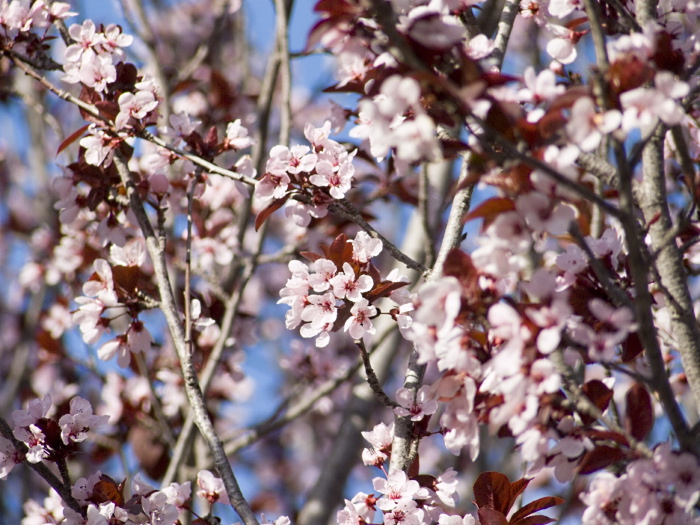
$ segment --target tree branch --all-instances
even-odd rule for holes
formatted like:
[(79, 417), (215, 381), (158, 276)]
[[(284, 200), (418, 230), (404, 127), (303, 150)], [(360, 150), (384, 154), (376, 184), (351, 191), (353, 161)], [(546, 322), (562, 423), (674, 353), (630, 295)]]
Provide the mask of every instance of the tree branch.
[(114, 157), (114, 162), (122, 182), (127, 191), (131, 206), (146, 240), (146, 246), (152, 261), (159, 291), (161, 295), (161, 308), (165, 316), (180, 362), (187, 395), (196, 424), (210, 448), (217, 469), (222, 478), (230, 500), (233, 507), (246, 525), (258, 525), (258, 521), (242, 493), (208, 413), (205, 402), (192, 361), (170, 283), (165, 258), (165, 248), (157, 238), (125, 161), (117, 151)]

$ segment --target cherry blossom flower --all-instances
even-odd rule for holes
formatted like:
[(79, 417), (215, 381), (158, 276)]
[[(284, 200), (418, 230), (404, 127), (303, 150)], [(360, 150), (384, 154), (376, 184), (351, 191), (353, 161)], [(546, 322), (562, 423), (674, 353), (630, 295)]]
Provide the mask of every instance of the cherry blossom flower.
[(91, 124), (88, 130), (88, 134), (80, 140), (79, 144), (86, 149), (84, 158), (86, 163), (96, 166), (102, 166), (106, 167), (111, 164), (114, 153), (114, 146), (113, 139), (107, 135), (104, 131)]
[(175, 525), (179, 517), (179, 513), (176, 506), (168, 503), (168, 497), (163, 491), (157, 491), (147, 497), (142, 499), (142, 504), (143, 510), (152, 523), (160, 525)]
[(373, 483), (374, 490), (382, 494), (377, 503), (377, 507), (383, 511), (389, 511), (395, 508), (399, 503), (416, 499), (425, 499), (430, 495), (426, 489), (421, 487), (417, 481), (408, 479), (407, 475), (403, 471), (397, 470), (390, 473), (386, 479), (382, 478), (374, 478)]
[(553, 58), (562, 64), (569, 64), (574, 62), (577, 57), (577, 51), (575, 47), (574, 34), (571, 30), (563, 26), (547, 23), (546, 28), (555, 36), (547, 42), (546, 49), (547, 53)]
[(181, 484), (173, 482), (168, 486), (162, 489), (161, 492), (167, 496), (167, 503), (173, 505), (179, 509), (183, 509), (190, 499), (191, 497), (191, 484), (189, 481)]
[(588, 97), (582, 97), (576, 101), (571, 110), (571, 117), (566, 127), (567, 134), (570, 140), (584, 151), (591, 151), (599, 146), (604, 135), (612, 132), (618, 128), (622, 121), (622, 117), (619, 111), (615, 110), (610, 110), (603, 113), (597, 113), (595, 109), (595, 105), (592, 99)]
[(224, 504), (230, 504), (229, 499), (222, 480), (216, 477), (209, 470), (201, 470), (197, 475), (197, 483), (200, 489), (197, 493), (197, 495), (207, 500), (209, 503), (220, 502)]
[(381, 240), (370, 237), (365, 231), (359, 231), (353, 240), (347, 240), (353, 245), (353, 260), (354, 260), (362, 264), (368, 263), (370, 258), (375, 257), (381, 253), (383, 246)]
[(565, 86), (556, 84), (556, 78), (553, 72), (547, 68), (536, 75), (533, 67), (529, 66), (525, 71), (523, 75), (523, 79), (525, 87), (518, 92), (518, 99), (522, 102), (529, 102), (535, 105), (545, 101), (550, 101), (565, 92)]
[(402, 500), (392, 509), (384, 514), (384, 525), (421, 525), (424, 521), (424, 510), (418, 508), (416, 502), (412, 500)]
[(331, 196), (337, 199), (343, 199), (347, 191), (350, 190), (354, 171), (353, 165), (349, 163), (344, 163), (340, 166), (336, 170), (330, 162), (324, 160), (320, 160), (315, 164), (316, 174), (309, 177), (309, 181), (313, 184), (320, 187), (329, 187)]
[(86, 296), (95, 297), (105, 305), (110, 306), (114, 306), (119, 302), (115, 291), (111, 268), (106, 260), (102, 259), (96, 259), (93, 264), (96, 273), (97, 279), (92, 279), (86, 282), (83, 286), (83, 292)]
[(237, 119), (227, 125), (226, 132), (226, 136), (224, 140), (224, 147), (240, 150), (251, 146), (256, 142), (249, 135), (247, 129), (241, 124), (241, 120)]
[(409, 34), (415, 40), (424, 46), (433, 49), (448, 49), (464, 39), (466, 30), (456, 17), (442, 15), (429, 6), (419, 6), (414, 8), (409, 12), (407, 17), (401, 17), (398, 28)]
[(374, 284), (372, 278), (367, 275), (361, 275), (356, 278), (354, 270), (350, 264), (344, 262), (343, 267), (343, 271), (331, 278), (328, 282), (333, 287), (333, 292), (338, 299), (342, 299), (346, 298), (351, 301), (356, 302), (362, 298), (362, 294), (371, 290)]
[(337, 314), (336, 297), (331, 291), (322, 295), (314, 295), (308, 296), (307, 300), (308, 304), (303, 308), (301, 315), (302, 320), (308, 322), (316, 321), (321, 322), (331, 323), (336, 320)]
[(345, 507), (337, 512), (336, 517), (336, 522), (340, 525), (362, 525), (363, 521), (353, 503), (349, 500), (345, 499)]
[(109, 325), (109, 320), (102, 318), (102, 314), (110, 307), (98, 299), (86, 297), (76, 297), (75, 302), (81, 306), (74, 312), (72, 317), (73, 323), (78, 324), (85, 344), (95, 344), (103, 334), (107, 332)]
[(366, 298), (362, 298), (353, 305), (350, 312), (352, 316), (346, 322), (344, 326), (344, 331), (349, 332), (350, 336), (356, 340), (360, 339), (366, 334), (373, 334), (377, 331), (370, 319), (375, 316), (377, 312), (375, 307), (369, 304)]
[(470, 515), (466, 515), (462, 517), (458, 515), (454, 515), (440, 514), (438, 524), (441, 525), (477, 525), (474, 517)]
[(405, 162), (410, 163), (423, 159), (430, 161), (438, 161), (441, 157), (441, 153), (436, 136), (436, 127), (435, 123), (428, 115), (422, 114), (418, 114), (412, 119), (404, 121), (394, 129), (393, 140), (395, 141), (397, 157)]
[(85, 440), (89, 431), (99, 428), (107, 424), (109, 416), (103, 416), (93, 415), (92, 406), (88, 401), (80, 397), (76, 397), (70, 400), (70, 413), (64, 415), (60, 418), (58, 423), (61, 428), (61, 438), (63, 443), (67, 445), (72, 442), (81, 442)]
[(264, 200), (273, 199), (278, 199), (283, 197), (287, 191), (288, 186), (291, 181), (286, 172), (281, 172), (275, 173), (269, 172), (264, 174), (264, 176), (256, 186), (255, 191), (256, 198), (257, 197)]
[(135, 93), (126, 92), (121, 95), (118, 100), (120, 110), (115, 120), (115, 125), (117, 129), (122, 129), (127, 126), (129, 119), (133, 118), (138, 120), (143, 118), (157, 107), (158, 103), (153, 93), (149, 91), (139, 91)]
[(82, 53), (79, 62), (67, 62), (64, 66), (65, 75), (63, 81), (69, 83), (82, 83), (98, 92), (104, 91), (107, 84), (114, 82), (117, 78), (116, 69), (110, 55), (102, 54), (96, 54), (91, 48)]
[(108, 24), (104, 30), (103, 34), (104, 40), (100, 43), (103, 48), (117, 59), (122, 61), (126, 58), (126, 54), (122, 48), (130, 46), (133, 42), (133, 36), (126, 34), (124, 34), (119, 26), (115, 24)]
[(94, 22), (88, 18), (82, 25), (76, 24), (72, 24), (68, 30), (70, 36), (75, 42), (67, 47), (65, 51), (64, 56), (68, 62), (79, 62), (84, 52), (103, 43), (105, 39), (103, 34), (97, 32)]
[(566, 17), (575, 10), (583, 9), (583, 3), (579, 0), (550, 0), (548, 10), (551, 15), (561, 19)]
[(26, 427), (37, 422), (41, 419), (47, 417), (52, 405), (52, 397), (47, 393), (43, 398), (30, 400), (26, 409), (13, 411), (12, 418), (16, 427)]
[(489, 56), (495, 48), (495, 44), (493, 40), (490, 40), (485, 34), (480, 34), (470, 38), (470, 39), (466, 47), (466, 51), (469, 57), (475, 60), (480, 60)]
[(13, 433), (14, 437), (20, 441), (24, 442), (28, 449), (26, 453), (26, 459), (31, 463), (38, 463), (49, 456), (50, 452), (49, 448), (45, 441), (46, 437), (40, 428), (34, 424), (27, 425), (29, 426), (14, 429)]
[(16, 464), (18, 464), (22, 462), (21, 454), (17, 451), (11, 441), (5, 438), (0, 436), (0, 479), (6, 479), (9, 474)]
[(394, 424), (393, 422), (389, 425), (382, 423), (375, 425), (372, 431), (361, 431), (362, 437), (370, 443), (370, 448), (363, 449), (362, 458), (365, 465), (381, 466), (388, 458), (387, 452), (390, 450), (393, 439)]
[(401, 406), (394, 408), (394, 412), (398, 415), (404, 417), (410, 417), (412, 421), (418, 421), (423, 420), (424, 416), (434, 414), (438, 408), (437, 402), (433, 399), (429, 398), (428, 385), (423, 385), (415, 394), (407, 388), (401, 388), (396, 391), (396, 401)]

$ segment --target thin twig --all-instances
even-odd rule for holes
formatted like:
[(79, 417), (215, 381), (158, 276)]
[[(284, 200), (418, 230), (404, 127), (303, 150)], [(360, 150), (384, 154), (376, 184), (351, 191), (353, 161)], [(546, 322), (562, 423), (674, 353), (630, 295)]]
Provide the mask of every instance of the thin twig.
[(152, 261), (158, 287), (161, 297), (162, 310), (165, 316), (181, 366), (186, 392), (197, 426), (210, 448), (216, 468), (221, 476), (233, 507), (246, 525), (259, 525), (254, 513), (242, 493), (207, 410), (206, 405), (192, 360), (185, 342), (185, 335), (176, 305), (173, 291), (171, 287), (165, 257), (165, 246), (158, 240), (144, 208), (143, 203), (125, 161), (117, 151), (113, 161), (130, 200), (131, 206), (146, 240), (146, 246)]
[(400, 405), (391, 399), (384, 391), (372, 367), (369, 355), (365, 345), (364, 340), (360, 339), (355, 341), (355, 342), (360, 350), (368, 383), (375, 394), (385, 407), (395, 408)]
[(506, 50), (515, 19), (519, 11), (519, 0), (506, 0), (502, 11), (501, 18), (498, 24), (498, 31), (494, 41), (494, 50), (491, 56), (494, 65), (500, 70), (504, 59)]
[[(32, 463), (24, 459), (23, 462), (33, 470), (53, 488), (70, 508), (85, 517), (86, 513), (72, 495), (71, 490), (71, 485), (62, 483), (60, 479), (42, 462)], [(6, 439), (11, 441), (16, 451), (24, 458), (28, 450), (27, 446), (22, 442), (16, 439), (14, 436), (12, 428), (2, 416), (0, 416), (0, 434)]]
[(414, 260), (405, 254), (364, 219), (359, 212), (350, 201), (345, 199), (329, 204), (329, 209), (341, 217), (356, 223), (358, 225), (372, 237), (381, 240), (384, 246), (391, 254), (395, 259), (403, 263), (409, 268), (422, 274), (426, 272), (427, 268), (422, 264)]

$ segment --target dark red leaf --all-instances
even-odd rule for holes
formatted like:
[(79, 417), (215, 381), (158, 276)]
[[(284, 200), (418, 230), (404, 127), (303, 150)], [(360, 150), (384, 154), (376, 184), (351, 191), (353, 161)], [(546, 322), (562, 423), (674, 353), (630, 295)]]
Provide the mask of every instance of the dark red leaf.
[(255, 229), (257, 232), (264, 222), (268, 219), (270, 215), (283, 206), (288, 199), (289, 195), (283, 197), (275, 200), (258, 214), (255, 221)]
[(57, 150), (56, 155), (60, 154), (64, 150), (82, 135), (83, 135), (89, 126), (88, 124), (80, 128), (65, 139), (63, 141), (59, 146)]
[(625, 447), (629, 447), (629, 442), (625, 436), (619, 433), (611, 431), (593, 429), (593, 430), (584, 431), (586, 436), (593, 440), (600, 441), (607, 440), (616, 442)]
[(478, 514), (479, 520), (481, 525), (507, 525), (508, 521), (506, 517), (500, 512), (490, 508), (478, 508)]
[(580, 463), (578, 472), (581, 474), (588, 474), (604, 468), (625, 458), (625, 453), (618, 448), (604, 445), (600, 445), (585, 454)]
[(483, 472), (478, 477), (473, 487), (473, 490), (476, 503), (480, 510), (483, 508), (496, 510), (506, 516), (511, 506), (510, 499), (511, 493), (510, 489), (511, 485), (508, 479), (505, 475), (498, 472)]
[(375, 286), (372, 290), (365, 294), (365, 297), (371, 302), (382, 297), (386, 297), (392, 292), (401, 288), (409, 284), (410, 283), (404, 282), (383, 281), (379, 285)]
[[(585, 383), (582, 387), (583, 391), (601, 412), (605, 411), (613, 395), (612, 390), (607, 387), (601, 380), (592, 380)], [(580, 414), (583, 423), (587, 425), (595, 421), (595, 418), (587, 414)]]
[(303, 251), (299, 254), (311, 262), (314, 262), (320, 259), (325, 258), (321, 255), (313, 252), (305, 251)]
[(652, 429), (654, 421), (654, 416), (651, 398), (646, 388), (641, 383), (635, 383), (628, 391), (626, 395), (626, 401), (627, 409), (624, 420), (625, 428), (634, 438), (640, 441), (644, 439)]
[(511, 211), (515, 209), (515, 204), (512, 199), (501, 197), (494, 197), (483, 202), (464, 217), (463, 222), (467, 222), (481, 217), (486, 222), (490, 222), (494, 220), (496, 216), (507, 211)]
[(95, 107), (99, 110), (100, 115), (107, 119), (114, 121), (119, 112), (119, 106), (115, 102), (109, 101), (98, 101), (94, 103)]
[(516, 512), (515, 512), (511, 518), (511, 523), (513, 523), (517, 520), (525, 517), (535, 512), (561, 504), (565, 502), (562, 498), (552, 496), (540, 498), (524, 506)]
[(639, 337), (637, 333), (630, 333), (629, 335), (622, 345), (622, 351), (621, 358), (623, 362), (630, 362), (635, 360), (644, 350), (644, 348)]
[(542, 525), (554, 522), (556, 521), (556, 519), (541, 515), (535, 515), (516, 521), (511, 521), (509, 525)]

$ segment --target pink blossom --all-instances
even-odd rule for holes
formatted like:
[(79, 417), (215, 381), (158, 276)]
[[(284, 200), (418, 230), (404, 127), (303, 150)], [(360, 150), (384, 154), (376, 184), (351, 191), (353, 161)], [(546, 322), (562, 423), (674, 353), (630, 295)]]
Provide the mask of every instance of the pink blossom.
[(300, 330), (300, 335), (305, 338), (309, 338), (316, 337), (315, 342), (315, 346), (319, 348), (324, 348), (330, 343), (330, 333), (333, 328), (335, 318), (332, 322), (323, 317), (319, 317), (314, 319), (309, 323), (302, 326)]
[(118, 366), (127, 367), (131, 360), (129, 347), (126, 343), (126, 338), (123, 334), (114, 339), (103, 344), (97, 351), (98, 356), (101, 360), (108, 361), (117, 355)]
[(411, 500), (402, 500), (392, 509), (384, 514), (384, 525), (421, 525), (424, 521), (424, 510), (417, 507), (416, 501)]
[(210, 503), (213, 503), (218, 501), (224, 504), (230, 504), (229, 499), (222, 480), (216, 477), (209, 470), (201, 470), (197, 475), (197, 483), (200, 489), (197, 493), (197, 495), (205, 499)]
[(320, 160), (315, 164), (316, 174), (309, 177), (309, 181), (313, 184), (320, 187), (329, 187), (331, 196), (337, 199), (344, 199), (346, 191), (350, 190), (354, 171), (353, 165), (349, 163), (344, 163), (335, 170), (331, 163), (324, 160)]
[(91, 48), (82, 53), (79, 62), (67, 62), (64, 66), (64, 70), (66, 74), (62, 79), (68, 83), (77, 83), (81, 82), (87, 86), (93, 88), (99, 92), (105, 91), (106, 85), (115, 81), (117, 77), (116, 70), (110, 55), (102, 54), (96, 54)]
[(122, 48), (130, 46), (133, 42), (133, 36), (123, 33), (120, 26), (113, 24), (108, 24), (103, 33), (104, 38), (102, 46), (106, 51), (120, 60), (124, 60), (126, 55)]
[(73, 314), (73, 322), (79, 326), (84, 342), (88, 344), (95, 344), (99, 339), (107, 330), (109, 326), (109, 321), (101, 317), (105, 310), (110, 307), (98, 299), (86, 297), (76, 297), (75, 302), (81, 306)]
[(179, 515), (178, 508), (168, 502), (168, 496), (161, 491), (157, 491), (147, 497), (142, 499), (142, 504), (143, 510), (153, 524), (164, 525), (174, 525), (178, 521)]
[(0, 480), (5, 480), (15, 465), (21, 463), (22, 461), (20, 454), (15, 448), (11, 441), (1, 436), (0, 437)]
[(322, 127), (318, 128), (309, 123), (304, 126), (304, 135), (311, 144), (314, 151), (325, 147), (331, 131), (331, 121), (325, 121)]
[(442, 155), (436, 137), (436, 126), (434, 122), (428, 115), (422, 114), (418, 114), (413, 119), (404, 121), (395, 128), (393, 137), (396, 147), (396, 154), (398, 158), (408, 163), (415, 162), (422, 159), (430, 161), (435, 161), (440, 159)]
[(429, 494), (425, 488), (421, 488), (418, 482), (414, 480), (409, 480), (406, 474), (403, 471), (397, 470), (390, 473), (386, 479), (382, 478), (374, 478), (373, 483), (373, 488), (383, 496), (377, 501), (377, 507), (385, 512), (395, 508), (401, 502), (413, 500), (414, 498), (421, 499), (427, 498)]
[(489, 56), (493, 51), (495, 47), (494, 41), (489, 39), (485, 34), (479, 34), (469, 39), (466, 49), (467, 55), (474, 60), (480, 60)]
[(353, 305), (350, 312), (352, 316), (346, 322), (344, 326), (344, 331), (349, 332), (350, 336), (356, 340), (360, 339), (366, 334), (374, 334), (376, 330), (370, 319), (375, 316), (377, 312), (375, 307), (369, 304), (365, 298), (362, 298)]
[(424, 416), (433, 414), (437, 411), (438, 407), (437, 403), (434, 399), (430, 399), (428, 391), (429, 387), (424, 384), (415, 394), (406, 388), (401, 388), (396, 391), (396, 401), (401, 406), (394, 408), (394, 412), (398, 415), (404, 417), (410, 417), (412, 421), (418, 421), (423, 420)]
[(477, 525), (474, 517), (468, 514), (463, 517), (458, 515), (454, 515), (440, 514), (439, 518), (438, 525)]
[(566, 127), (567, 134), (570, 140), (584, 151), (591, 151), (599, 146), (604, 135), (612, 132), (620, 126), (622, 119), (621, 114), (616, 110), (610, 110), (603, 113), (597, 113), (592, 99), (588, 97), (582, 97), (576, 101), (571, 110), (571, 117)]
[(286, 172), (277, 173), (267, 172), (255, 187), (255, 196), (263, 200), (272, 199), (278, 199), (283, 197), (287, 193), (288, 186), (291, 181)]
[(39, 427), (35, 424), (31, 424), (26, 427), (19, 428), (15, 428), (13, 432), (14, 437), (20, 441), (24, 442), (28, 449), (26, 453), (26, 459), (31, 463), (38, 463), (49, 456), (49, 448), (45, 442), (45, 436)]
[(184, 508), (191, 496), (191, 484), (189, 481), (181, 484), (173, 482), (168, 486), (162, 489), (161, 492), (165, 494), (167, 498), (167, 503), (175, 506), (180, 509)]
[(547, 53), (553, 58), (562, 64), (569, 64), (574, 62), (577, 57), (577, 53), (573, 39), (573, 32), (565, 27), (553, 24), (546, 24), (547, 29), (553, 33), (554, 37), (547, 42), (546, 49)]
[(240, 118), (227, 124), (226, 135), (224, 142), (225, 147), (226, 147), (238, 150), (244, 149), (253, 145), (255, 141), (249, 136), (248, 131), (241, 123)]
[(78, 62), (81, 58), (84, 52), (99, 45), (104, 42), (104, 36), (96, 31), (95, 23), (91, 20), (87, 18), (82, 25), (76, 24), (72, 24), (68, 30), (71, 37), (75, 42), (66, 48), (64, 56), (68, 62)]
[(126, 92), (121, 95), (118, 100), (120, 110), (115, 120), (115, 125), (117, 129), (123, 129), (128, 123), (131, 118), (138, 120), (142, 119), (157, 107), (158, 103), (153, 93), (149, 91), (139, 91), (135, 93)]
[(76, 397), (70, 400), (70, 413), (64, 415), (60, 418), (58, 423), (61, 428), (61, 437), (63, 442), (67, 445), (72, 442), (80, 442), (85, 440), (89, 431), (99, 428), (107, 424), (109, 416), (101, 416), (93, 415), (92, 407), (88, 401), (80, 397)]
[(350, 264), (344, 262), (343, 267), (343, 272), (339, 273), (334, 277), (330, 279), (329, 283), (333, 288), (333, 292), (339, 300), (346, 298), (351, 301), (356, 302), (362, 298), (361, 294), (370, 291), (374, 284), (372, 278), (367, 275), (361, 275), (356, 279), (354, 270)]
[(332, 285), (330, 280), (337, 274), (337, 268), (333, 262), (327, 259), (317, 259), (313, 264), (315, 272), (307, 277), (308, 285), (312, 287), (315, 292), (323, 292), (329, 289)]
[(106, 167), (111, 164), (114, 153), (114, 146), (113, 139), (102, 130), (97, 128), (93, 123), (88, 129), (89, 134), (82, 138), (79, 143), (82, 147), (86, 149), (85, 156), (85, 161), (89, 164), (96, 166), (102, 166)]
[(518, 92), (518, 97), (521, 102), (529, 102), (535, 104), (545, 101), (550, 101), (564, 92), (566, 88), (562, 85), (557, 85), (554, 73), (547, 68), (536, 75), (534, 68), (530, 66), (524, 71), (523, 79), (525, 87)]
[(354, 260), (362, 264), (368, 263), (370, 258), (375, 257), (381, 253), (383, 246), (381, 240), (370, 237), (365, 231), (359, 231), (353, 240), (348, 240), (353, 246), (353, 260)]
[(363, 450), (362, 454), (363, 464), (368, 465), (381, 466), (388, 457), (386, 453), (390, 448), (393, 440), (394, 424), (387, 425), (383, 423), (379, 423), (370, 431), (364, 431), (361, 433), (364, 439), (370, 443), (370, 448)]
[(321, 322), (330, 323), (334, 322), (337, 316), (336, 298), (331, 291), (322, 295), (310, 295), (307, 299), (308, 304), (303, 308), (301, 315), (302, 320), (308, 322), (316, 321)]
[(405, 31), (415, 40), (425, 47), (442, 50), (450, 48), (464, 39), (466, 35), (466, 31), (464, 27), (456, 17), (443, 15), (428, 6), (419, 6), (414, 8), (409, 12), (407, 17), (400, 20), (399, 29)]
[(119, 302), (115, 291), (111, 268), (106, 260), (102, 259), (96, 259), (93, 264), (97, 278), (87, 281), (83, 286), (83, 292), (86, 296), (95, 297), (105, 305), (110, 306), (114, 306)]
[(550, 0), (548, 11), (553, 16), (561, 19), (566, 17), (574, 11), (583, 9), (583, 3), (579, 0)]
[(43, 398), (30, 400), (25, 410), (16, 410), (12, 412), (12, 419), (16, 427), (27, 427), (32, 424), (47, 416), (52, 405), (52, 397), (47, 393)]

